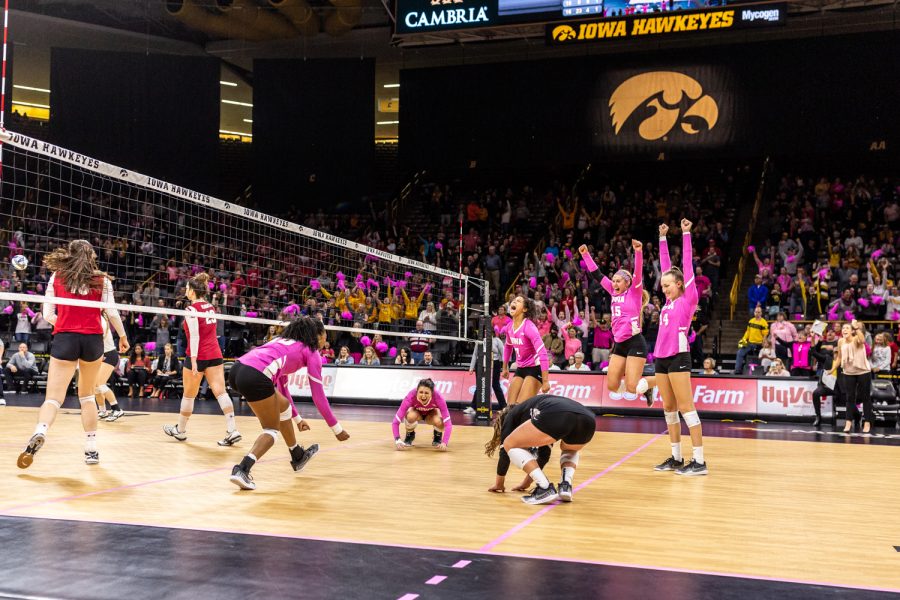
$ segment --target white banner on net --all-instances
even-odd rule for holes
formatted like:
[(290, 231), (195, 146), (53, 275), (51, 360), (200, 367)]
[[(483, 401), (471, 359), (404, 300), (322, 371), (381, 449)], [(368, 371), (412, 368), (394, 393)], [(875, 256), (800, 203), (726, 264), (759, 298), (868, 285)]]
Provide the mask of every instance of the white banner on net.
[(95, 158), (17, 133), (9, 131), (0, 131), (0, 140), (9, 145), (50, 158), (55, 159), (104, 176), (133, 184), (150, 190), (167, 194), (201, 205), (208, 206), (238, 216), (276, 227), (312, 239), (350, 249), (407, 267), (411, 267), (465, 282), (468, 278), (467, 276), (418, 261), (396, 255), (336, 236), (302, 226), (298, 224), (251, 209), (234, 204), (130, 170), (103, 162)]

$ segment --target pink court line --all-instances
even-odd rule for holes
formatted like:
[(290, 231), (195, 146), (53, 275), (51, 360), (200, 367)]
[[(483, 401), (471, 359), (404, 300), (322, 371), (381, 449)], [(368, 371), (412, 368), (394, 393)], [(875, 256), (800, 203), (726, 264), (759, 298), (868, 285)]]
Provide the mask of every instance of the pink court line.
[[(207, 475), (227, 471), (233, 467), (232, 465), (181, 475), (172, 476), (164, 478), (120, 486), (52, 499), (0, 508), (0, 514), (7, 514), (18, 511), (100, 495), (162, 483)], [(344, 445), (319, 451), (323, 453), (355, 447), (371, 445), (379, 441), (369, 441), (350, 445)], [(261, 464), (285, 460), (284, 458), (261, 459), (257, 464)]]
[[(496, 557), (503, 556), (514, 558), (555, 561), (613, 567), (744, 579), (834, 588), (884, 592), (900, 594), (900, 588), (890, 588), (798, 579), (792, 578), (772, 577), (740, 573), (709, 571), (681, 568), (562, 557), (500, 552), (491, 552), (455, 547), (442, 547), (348, 539), (260, 532), (235, 529), (189, 526), (173, 524), (164, 524), (117, 520), (97, 519), (90, 520), (54, 517), (29, 516), (23, 518), (34, 518), (117, 525), (135, 526), (241, 535), (252, 535), (295, 540), (377, 546), (383, 547), (424, 551), (445, 552)], [(469, 564), (473, 561), (459, 561)]]
[[(532, 515), (480, 548), (481, 552), (488, 552), (549, 512), (559, 505), (559, 501), (545, 507)], [(639, 453), (652, 444), (667, 432), (660, 432), (642, 445), (602, 471), (598, 473), (575, 488), (573, 492), (577, 492), (610, 472)]]
[(437, 585), (439, 584), (447, 578), (446, 576), (436, 575), (431, 578), (424, 583), (427, 585)]
[(397, 600), (414, 600), (420, 596), (417, 594), (413, 594), (409, 593), (402, 596)]
[(460, 560), (451, 567), (459, 569), (464, 568), (469, 565), (473, 561), (465, 560)]

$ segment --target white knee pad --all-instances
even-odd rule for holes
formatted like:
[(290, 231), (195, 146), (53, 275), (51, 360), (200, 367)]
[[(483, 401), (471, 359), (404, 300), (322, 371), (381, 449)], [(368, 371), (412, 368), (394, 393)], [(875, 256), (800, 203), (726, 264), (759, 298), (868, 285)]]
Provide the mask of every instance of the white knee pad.
[(279, 432), (277, 431), (279, 430), (269, 429), (263, 429), (262, 434), (268, 435), (273, 438), (273, 442), (277, 442)]
[(195, 401), (195, 398), (191, 398), (183, 397), (181, 401), (180, 410), (180, 414), (192, 415)]
[(563, 451), (560, 456), (560, 464), (561, 466), (567, 463), (572, 463), (577, 467), (579, 460), (580, 456), (580, 452)]
[(411, 431), (415, 430), (418, 424), (418, 421), (411, 422), (405, 419), (404, 420), (405, 427), (407, 431)]
[(95, 389), (95, 394), (99, 395), (103, 395), (111, 389), (105, 384), (98, 386)]
[(79, 397), (79, 403), (83, 405), (87, 403), (95, 403), (95, 397), (96, 396), (92, 395), (91, 396)]
[(226, 392), (216, 398), (220, 407), (224, 412), (226, 408), (233, 409), (233, 402), (229, 394)]
[(695, 427), (700, 425), (701, 423), (698, 413), (695, 411), (691, 411), (686, 413), (683, 413), (683, 417), (685, 422), (689, 428)]
[(51, 399), (45, 399), (44, 404), (49, 404), (53, 406), (57, 409), (61, 409), (61, 404), (59, 401)]
[(534, 460), (534, 456), (527, 449), (519, 448), (513, 448), (507, 453), (510, 460), (510, 463), (520, 469), (523, 469), (528, 462)]
[(289, 406), (281, 413), (280, 414), (280, 421), (284, 422), (285, 421), (290, 421), (292, 417), (292, 411), (290, 406)]
[(679, 414), (677, 411), (667, 412), (669, 411), (664, 411), (665, 420), (668, 425), (674, 425), (679, 423)]

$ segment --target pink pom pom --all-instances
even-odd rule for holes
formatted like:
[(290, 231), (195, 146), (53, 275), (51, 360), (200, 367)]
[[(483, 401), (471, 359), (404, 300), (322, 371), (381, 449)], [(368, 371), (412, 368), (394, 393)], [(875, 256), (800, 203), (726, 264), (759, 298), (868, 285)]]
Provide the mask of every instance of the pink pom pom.
[(257, 318), (258, 316), (258, 312), (254, 311), (248, 311), (245, 316), (249, 318)]
[(545, 255), (545, 259), (548, 264), (550, 264), (554, 263), (556, 259), (556, 255), (555, 255), (551, 252), (547, 252)]
[(888, 320), (895, 321), (900, 320), (900, 312), (896, 311), (894, 311), (889, 315)]
[(388, 354), (391, 358), (395, 358), (396, 357), (398, 352), (396, 347), (391, 347), (388, 353)]
[(874, 261), (878, 260), (882, 255), (884, 250), (878, 249), (871, 253), (871, 259)]
[(564, 255), (567, 260), (571, 260), (573, 256), (573, 255), (570, 249), (566, 248), (565, 250), (564, 248)]
[(855, 317), (852, 311), (845, 311), (844, 314), (844, 319), (848, 321), (852, 321)]
[(211, 291), (215, 289), (215, 285), (213, 282), (209, 282), (208, 286)]
[(403, 280), (399, 280), (401, 281), (395, 281), (394, 283), (397, 289), (406, 289), (407, 285), (407, 281)]
[(143, 316), (141, 313), (138, 317), (137, 321), (139, 326), (142, 327), (144, 326), (144, 321)]
[(440, 242), (436, 242), (434, 245), (435, 249), (439, 251), (443, 249), (443, 244)]
[(367, 287), (370, 289), (375, 288), (379, 288), (379, 286), (378, 282), (371, 278), (370, 277), (367, 281)]
[(345, 279), (346, 277), (344, 273), (339, 271), (336, 274), (336, 279), (340, 281), (346, 280)]
[(404, 274), (404, 278), (408, 280), (408, 279), (412, 278), (413, 274), (412, 272), (408, 271), (407, 270)]
[(317, 279), (314, 279), (310, 281), (310, 287), (314, 290), (319, 290), (321, 286), (320, 283)]
[(828, 313), (828, 319), (832, 321), (837, 320), (838, 320), (838, 311), (837, 306), (834, 306)]
[(559, 286), (563, 286), (569, 281), (570, 277), (568, 272), (564, 272), (561, 277), (560, 279)]
[(25, 294), (30, 295), (36, 295), (36, 292), (31, 290), (29, 290), (25, 292), (27, 293)]
[(753, 253), (756, 251), (755, 246), (751, 245), (748, 245), (747, 248), (747, 252), (752, 254)]
[(221, 283), (219, 286), (220, 291), (225, 292), (228, 290), (228, 285), (225, 283)]
[(426, 295), (428, 295), (429, 291), (433, 288), (432, 287), (431, 283), (427, 283), (429, 284), (426, 284), (423, 290), (423, 294)]
[(346, 285), (344, 280), (343, 279), (339, 279), (337, 283), (337, 287), (339, 290), (346, 291)]
[(388, 349), (388, 345), (386, 342), (382, 341), (376, 344), (376, 351), (380, 354), (384, 354)]
[(857, 302), (861, 306), (865, 308), (869, 307), (870, 303), (868, 299), (864, 298), (859, 298)]
[(529, 280), (529, 287), (534, 290), (537, 286), (537, 281), (536, 277), (531, 277)]
[(10, 282), (7, 280), (3, 280), (1, 281), (0, 282), (0, 287), (6, 288), (10, 287)]
[(386, 287), (390, 287), (392, 286), (393, 282), (389, 276), (385, 276), (384, 280), (384, 284)]
[(582, 270), (587, 270), (587, 266), (585, 261), (583, 259), (579, 261), (579, 265)]
[(696, 332), (692, 330), (690, 335), (688, 338), (689, 343), (693, 343), (696, 339)]
[(499, 336), (501, 333), (501, 328), (498, 326), (494, 326), (493, 329), (496, 336)]
[(790, 255), (786, 257), (786, 262), (788, 263), (792, 263), (796, 261), (796, 256), (794, 255)]
[(351, 312), (347, 311), (343, 311), (341, 314), (341, 319), (349, 321), (353, 319), (353, 316)]
[(10, 305), (3, 309), (3, 313), (9, 315), (13, 313), (14, 311), (13, 307), (14, 306)]
[(357, 286), (362, 286), (363, 282), (364, 282), (364, 278), (362, 274), (359, 274), (355, 279)]
[(818, 273), (819, 280), (820, 279), (824, 279), (828, 277), (828, 269), (826, 268), (822, 268)]
[(572, 321), (572, 324), (577, 327), (581, 326), (583, 323), (583, 321), (579, 316), (575, 316)]
[(27, 307), (25, 311), (29, 318), (33, 318), (35, 315), (34, 311)]
[(601, 370), (608, 367), (609, 363), (609, 361), (605, 361), (600, 363), (599, 367)]
[(368, 336), (361, 336), (360, 341), (363, 346), (367, 346), (371, 345), (371, 338)]
[(145, 352), (154, 352), (156, 349), (156, 343), (151, 341), (144, 344), (144, 348)]
[(870, 298), (872, 299), (871, 300), (874, 304), (879, 305), (883, 303), (884, 302), (884, 298), (880, 296), (874, 296)]

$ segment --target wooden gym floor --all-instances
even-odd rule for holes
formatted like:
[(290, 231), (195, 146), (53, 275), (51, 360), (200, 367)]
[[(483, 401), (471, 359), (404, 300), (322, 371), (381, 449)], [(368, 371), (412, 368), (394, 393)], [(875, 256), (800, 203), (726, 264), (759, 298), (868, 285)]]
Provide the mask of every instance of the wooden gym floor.
[[(900, 442), (889, 429), (876, 436), (810, 435), (809, 427), (708, 423), (705, 450), (711, 475), (692, 479), (651, 470), (670, 453), (661, 419), (598, 419), (598, 433), (583, 455), (576, 477), (575, 502), (535, 508), (521, 503), (518, 494), (493, 495), (485, 491), (493, 481), (495, 462), (481, 454), (489, 429), (457, 424), (447, 454), (430, 448), (431, 428), (420, 426), (414, 450), (395, 452), (390, 431), (393, 409), (336, 409), (352, 438), (340, 444), (321, 420), (313, 420), (301, 443), (319, 443), (322, 449), (301, 474), (291, 471), (282, 441), (253, 470), (258, 490), (244, 493), (227, 481), (231, 468), (249, 448), (260, 429), (254, 417), (237, 417), (245, 441), (230, 449), (214, 444), (224, 433), (224, 419), (217, 414), (193, 416), (187, 443), (165, 437), (161, 427), (175, 416), (165, 412), (134, 412), (116, 422), (99, 425), (100, 465), (83, 464), (81, 423), (77, 411), (64, 408), (30, 469), (18, 470), (14, 461), (33, 430), (38, 399), (6, 395), (10, 406), (0, 408), (0, 541), (11, 564), (0, 581), (0, 596), (41, 598), (268, 597), (275, 591), (294, 598), (494, 598), (539, 595), (543, 585), (554, 598), (741, 598), (781, 596), (795, 598), (878, 598), (900, 593), (900, 526), (896, 509), (900, 491)], [(547, 469), (551, 480), (559, 479), (558, 450)], [(177, 400), (155, 405), (156, 410), (177, 410)], [(512, 470), (506, 484), (514, 486), (521, 476)]]

